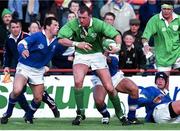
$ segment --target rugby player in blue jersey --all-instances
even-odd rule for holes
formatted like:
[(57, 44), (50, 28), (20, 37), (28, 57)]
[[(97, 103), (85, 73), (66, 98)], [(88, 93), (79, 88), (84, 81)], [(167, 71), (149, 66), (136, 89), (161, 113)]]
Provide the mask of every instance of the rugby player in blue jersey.
[(25, 122), (33, 124), (33, 115), (35, 112), (39, 107), (41, 102), (44, 90), (44, 81), (45, 65), (47, 65), (51, 59), (55, 52), (58, 44), (56, 37), (57, 34), (59, 29), (59, 25), (57, 19), (53, 17), (49, 17), (45, 19), (44, 27), (44, 31), (33, 34), (30, 36), (19, 42), (18, 47), (17, 47), (20, 54), (20, 56), (18, 64), (16, 70), (16, 72), (13, 85), (13, 91), (10, 93), (9, 104), (14, 104), (17, 102), (17, 98), (23, 89), (24, 85), (29, 84), (32, 90), (34, 98), (31, 103), (30, 107), (25, 116)]
[[(145, 107), (146, 111), (146, 115), (145, 119), (147, 122), (166, 123), (179, 123), (180, 121), (180, 116), (179, 118), (180, 112), (180, 100), (174, 101), (171, 100), (168, 90), (166, 89), (166, 85), (168, 80), (168, 76), (163, 72), (157, 72), (155, 76), (155, 81), (156, 87), (152, 86), (144, 88), (143, 87), (139, 87), (139, 91), (138, 108), (143, 107)], [(135, 118), (135, 114), (134, 116), (131, 115), (132, 118)]]
[[(17, 20), (12, 20), (10, 23), (11, 34), (6, 45), (4, 57), (4, 72), (6, 72), (10, 73), (10, 68), (15, 69), (17, 65), (19, 56), (17, 48), (18, 42), (24, 38), (32, 34), (40, 31), (40, 26), (38, 22), (36, 21), (31, 22), (30, 26), (29, 27), (29, 35), (21, 31), (21, 23)], [(51, 98), (47, 92), (48, 91), (44, 91), (42, 99), (42, 101), (46, 103), (52, 111), (54, 115), (54, 117), (58, 118), (60, 115), (59, 111), (53, 98)], [(1, 124), (6, 124), (8, 123), (8, 119), (11, 117), (15, 104), (16, 103), (9, 103), (6, 111), (3, 115), (1, 119)], [(27, 112), (28, 108), (29, 108), (28, 103), (25, 97), (24, 93), (26, 90), (26, 84), (21, 93), (18, 97), (17, 100), (22, 109), (24, 109), (25, 112)], [(16, 42), (12, 40), (16, 38), (11, 37), (13, 36), (17, 36), (18, 39), (17, 42)], [(13, 63), (11, 62), (12, 60), (13, 62)], [(13, 60), (12, 58), (13, 56)]]
[[(135, 111), (136, 109), (139, 96), (138, 89), (137, 85), (131, 80), (127, 78), (124, 78), (123, 72), (121, 71), (119, 71), (118, 64), (118, 58), (115, 56), (111, 56), (111, 55), (107, 57), (107, 61), (112, 80), (113, 85), (117, 91), (118, 92), (125, 93), (129, 94), (129, 99), (131, 99), (130, 103), (128, 103), (129, 105), (131, 114), (135, 115)], [(93, 76), (91, 80), (93, 84), (93, 95), (95, 102), (97, 110), (102, 114), (103, 118), (102, 117), (102, 122), (103, 124), (107, 124), (109, 123), (110, 115), (107, 109), (106, 105), (104, 101), (107, 94), (106, 90), (105, 90), (101, 81), (99, 77), (95, 74)], [(129, 123), (132, 124), (141, 124), (143, 123), (134, 117), (133, 119), (129, 119)]]

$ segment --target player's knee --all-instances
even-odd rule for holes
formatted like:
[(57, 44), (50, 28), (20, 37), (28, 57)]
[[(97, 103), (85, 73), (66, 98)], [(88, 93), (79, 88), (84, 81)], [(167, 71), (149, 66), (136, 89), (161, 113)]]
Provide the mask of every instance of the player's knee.
[(35, 95), (34, 100), (37, 104), (38, 103), (42, 101), (42, 96), (40, 95), (36, 96)]
[(134, 98), (135, 99), (139, 97), (139, 96), (138, 93), (139, 95), (138, 90), (139, 92), (138, 88), (139, 87), (133, 86), (132, 87), (131, 94), (132, 98)]
[(19, 88), (14, 88), (12, 92), (14, 98), (15, 96), (15, 98), (18, 97), (20, 95), (22, 90)]
[(110, 89), (112, 88), (108, 89), (107, 88), (107, 93), (110, 95), (114, 96), (115, 92), (115, 89), (114, 88)]
[(83, 80), (79, 79), (76, 79), (75, 82), (75, 87), (82, 87), (83, 84)]

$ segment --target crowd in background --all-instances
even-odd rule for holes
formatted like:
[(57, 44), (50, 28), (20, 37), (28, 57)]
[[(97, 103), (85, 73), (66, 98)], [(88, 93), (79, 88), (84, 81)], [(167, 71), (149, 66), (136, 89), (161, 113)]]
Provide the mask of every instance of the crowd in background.
[[(101, 19), (105, 19), (105, 17), (109, 12), (108, 19), (113, 21), (112, 25), (120, 32), (123, 42), (119, 54), (119, 69), (140, 69), (141, 72), (143, 72), (147, 69), (155, 69), (155, 56), (153, 55), (150, 57), (145, 56), (143, 52), (143, 45), (141, 39), (142, 34), (149, 19), (153, 16), (161, 11), (160, 0), (4, 0), (0, 2), (0, 12), (1, 16), (0, 29), (0, 67), (3, 68), (7, 67), (14, 68), (14, 64), (16, 65), (17, 60), (18, 54), (13, 54), (16, 46), (11, 46), (12, 44), (16, 45), (22, 39), (30, 32), (35, 28), (41, 29), (41, 25), (43, 25), (44, 19), (49, 16), (55, 16), (58, 20), (60, 28), (67, 22), (72, 19), (77, 17), (77, 13), (80, 6), (85, 5), (91, 10), (92, 16)], [(61, 51), (55, 55), (49, 65), (52, 69), (53, 68), (63, 69), (72, 67), (74, 48), (61, 46)], [(17, 30), (15, 29), (11, 29), (12, 26), (8, 27), (11, 19), (20, 21), (20, 24)], [(180, 0), (175, 0), (174, 11), (178, 14), (180, 14)], [(11, 18), (3, 18), (7, 13), (13, 17)], [(149, 40), (149, 45), (153, 47), (153, 39)], [(7, 61), (11, 61), (9, 66), (7, 65)], [(31, 24), (35, 21), (34, 25)], [(11, 58), (11, 60), (9, 59), (6, 58)], [(112, 23), (106, 22), (110, 24)]]

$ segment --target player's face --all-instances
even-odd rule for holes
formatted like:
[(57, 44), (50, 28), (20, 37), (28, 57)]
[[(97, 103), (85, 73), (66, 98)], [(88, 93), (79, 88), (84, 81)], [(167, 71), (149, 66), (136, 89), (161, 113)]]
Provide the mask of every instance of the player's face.
[(161, 89), (164, 89), (166, 84), (164, 79), (160, 77), (158, 79), (157, 77), (156, 83), (157, 87)]
[(81, 14), (82, 13), (78, 12), (78, 18), (80, 23), (82, 27), (88, 27), (90, 23), (91, 16), (88, 15), (88, 12), (85, 12)]
[(114, 18), (112, 16), (108, 15), (107, 15), (104, 20), (106, 23), (113, 25), (114, 23)]
[(54, 37), (55, 36), (58, 34), (59, 27), (59, 23), (57, 21), (53, 20), (51, 25), (50, 26), (50, 31)]
[(20, 23), (12, 23), (10, 24), (10, 28), (11, 34), (15, 37), (17, 37), (21, 31), (21, 27)]
[(172, 17), (173, 9), (171, 8), (162, 8), (162, 14), (165, 19), (167, 19), (171, 17)]
[(5, 25), (8, 25), (12, 19), (12, 15), (8, 14), (7, 14), (2, 17), (4, 18), (2, 18)]

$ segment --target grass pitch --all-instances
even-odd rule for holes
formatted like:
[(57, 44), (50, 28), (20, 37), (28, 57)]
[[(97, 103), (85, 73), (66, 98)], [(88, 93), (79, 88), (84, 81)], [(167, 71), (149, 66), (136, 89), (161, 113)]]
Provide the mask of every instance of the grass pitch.
[(24, 119), (20, 118), (10, 118), (8, 124), (4, 125), (1, 124), (0, 126), (0, 130), (179, 130), (180, 128), (180, 124), (163, 124), (149, 123), (145, 123), (141, 125), (137, 125), (123, 126), (121, 124), (117, 118), (111, 118), (110, 123), (107, 125), (105, 125), (101, 124), (101, 118), (86, 118), (86, 120), (82, 121), (80, 125), (78, 126), (73, 126), (71, 123), (71, 122), (73, 118), (57, 118), (59, 119), (53, 118), (42, 118), (34, 119), (34, 124), (28, 124), (24, 122)]

